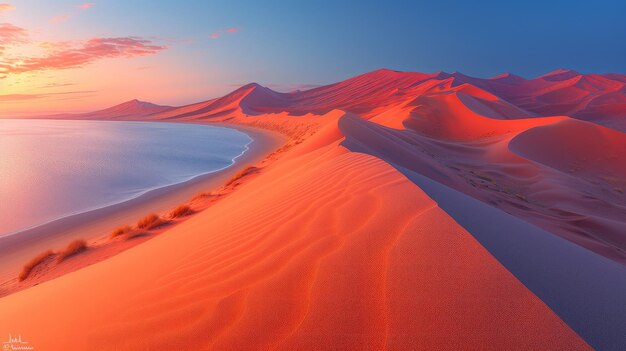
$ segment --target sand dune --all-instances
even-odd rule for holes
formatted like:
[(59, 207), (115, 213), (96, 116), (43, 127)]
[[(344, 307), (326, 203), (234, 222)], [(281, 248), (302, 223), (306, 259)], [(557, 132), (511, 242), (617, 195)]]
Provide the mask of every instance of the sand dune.
[[(513, 104), (523, 109), (539, 115), (567, 115), (572, 117), (590, 121), (613, 128), (624, 131), (623, 122), (626, 117), (624, 100), (626, 89), (625, 82), (616, 75), (581, 74), (570, 70), (558, 70), (537, 78), (528, 80), (518, 77), (511, 79), (481, 79), (464, 76), (457, 77), (458, 83), (469, 83), (488, 91)], [(614, 97), (611, 99), (605, 99), (610, 96)]]
[[(564, 268), (591, 261), (582, 276), (616, 277), (626, 262), (625, 134), (624, 81), (620, 75), (588, 75), (563, 69), (531, 80), (510, 74), (484, 79), (442, 72), (431, 74), (380, 70), (307, 91), (279, 93), (253, 82), (223, 97), (152, 113), (138, 119), (230, 123), (277, 131), (289, 139), (260, 163), (258, 175), (242, 182), (232, 194), (153, 239), (109, 259), (0, 299), (0, 331), (11, 327), (34, 339), (45, 349), (209, 349), (213, 350), (320, 349), (327, 345), (333, 349), (513, 349), (624, 349), (619, 333), (626, 307), (619, 300), (613, 305), (586, 302), (585, 280)], [(613, 308), (609, 321), (615, 326), (604, 331), (587, 327), (608, 308)], [(495, 215), (467, 219), (452, 203), (480, 203), (466, 213)], [(615, 284), (614, 291), (597, 293), (608, 301), (626, 293), (623, 284)], [(607, 289), (607, 280), (600, 279), (593, 289)], [(569, 287), (566, 295), (555, 282)], [(501, 223), (497, 230), (486, 222)], [(419, 187), (427, 187), (434, 200)], [(553, 264), (543, 270), (539, 262)], [(115, 118), (101, 112), (101, 119)]]
[[(585, 122), (570, 119), (566, 119), (556, 123), (530, 129), (514, 138), (509, 145), (511, 150), (524, 157), (564, 172), (575, 173), (581, 176), (592, 176), (598, 178), (603, 178), (613, 183), (617, 187), (626, 187), (626, 139), (623, 133)], [(582, 134), (585, 138), (579, 138)]]
[[(0, 329), (13, 328), (30, 337), (42, 349), (214, 349), (315, 349), (328, 344), (337, 349), (477, 348), (510, 349), (588, 349), (587, 345), (535, 296), (500, 265), (484, 248), (412, 183), (379, 159), (349, 152), (333, 143), (297, 157), (288, 157), (209, 210), (150, 241), (103, 262), (0, 300)], [(106, 281), (107, 289), (93, 289)], [(60, 301), (71, 301), (71, 308)]]
[(163, 113), (172, 109), (172, 107), (159, 105), (134, 99), (105, 109), (84, 113), (75, 113), (59, 114), (40, 116), (35, 116), (25, 117), (23, 118), (66, 119), (83, 119), (106, 120), (145, 120), (148, 116), (159, 113)]

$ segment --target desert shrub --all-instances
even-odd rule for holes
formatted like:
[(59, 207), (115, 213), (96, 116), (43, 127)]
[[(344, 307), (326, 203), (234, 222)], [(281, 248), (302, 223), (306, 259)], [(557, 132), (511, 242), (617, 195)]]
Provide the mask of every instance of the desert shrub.
[(170, 218), (177, 218), (187, 216), (193, 213), (193, 210), (187, 205), (181, 205), (176, 208), (170, 212)]
[(201, 192), (194, 196), (190, 201), (194, 201), (203, 199), (216, 196), (216, 195), (211, 192)]
[(233, 184), (239, 180), (250, 174), (256, 173), (260, 170), (259, 169), (258, 167), (250, 166), (245, 168), (231, 178), (225, 185), (227, 187)]
[(36, 256), (24, 265), (18, 277), (19, 281), (22, 281), (28, 278), (34, 268), (38, 265), (42, 263), (51, 256), (56, 255), (52, 250), (48, 250), (43, 252)]
[(164, 224), (165, 222), (161, 217), (155, 214), (150, 214), (138, 221), (137, 226), (137, 228), (145, 230), (149, 230), (159, 226), (160, 225)]
[(71, 242), (63, 251), (59, 252), (59, 254), (57, 257), (57, 262), (61, 262), (65, 260), (67, 258), (71, 256), (79, 253), (87, 249), (87, 244), (85, 240), (79, 239)]
[(113, 238), (120, 236), (130, 232), (133, 229), (129, 226), (127, 224), (116, 229), (111, 233), (110, 237)]

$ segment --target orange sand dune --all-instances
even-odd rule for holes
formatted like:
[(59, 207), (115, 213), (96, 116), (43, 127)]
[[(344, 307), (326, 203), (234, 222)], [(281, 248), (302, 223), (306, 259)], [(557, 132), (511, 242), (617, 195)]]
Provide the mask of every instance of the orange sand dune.
[(217, 205), (152, 240), (108, 260), (0, 300), (0, 330), (20, 330), (38, 349), (95, 350), (181, 349), (214, 350), (320, 349), (326, 346), (336, 349), (534, 349), (575, 350), (590, 349), (577, 335), (418, 188), (391, 167), (373, 157), (350, 152), (332, 142), (333, 136), (317, 138), (316, 145), (329, 144), (296, 156), (296, 149), (310, 149), (306, 142), (298, 146), (280, 162)]
[[(592, 74), (582, 74), (569, 70), (559, 70), (537, 78), (528, 80), (520, 77), (510, 78), (479, 79), (459, 74), (454, 76), (458, 84), (469, 83), (490, 92), (522, 109), (541, 115), (566, 115), (608, 126), (619, 130), (626, 131), (623, 121), (626, 116), (624, 98), (626, 94), (626, 82), (621, 75), (609, 74), (604, 75)], [(610, 95), (613, 99), (607, 99)]]
[[(470, 234), (402, 173), (417, 175), (489, 205), (492, 211), (505, 212), (545, 230), (539, 235), (557, 237), (565, 263), (570, 245), (598, 259), (598, 275), (617, 276), (615, 267), (626, 263), (624, 168), (625, 87), (622, 75), (585, 75), (563, 69), (531, 80), (508, 74), (489, 79), (442, 72), (433, 74), (380, 70), (307, 91), (280, 93), (252, 83), (221, 98), (124, 119), (235, 123), (277, 131), (290, 139), (260, 164), (264, 169), (219, 202), (153, 239), (109, 259), (0, 299), (0, 330), (16, 330), (32, 339), (42, 349), (208, 349), (212, 350), (321, 349), (455, 349), (573, 350), (590, 348), (569, 326), (594, 345), (620, 345), (618, 331), (582, 324), (596, 318), (571, 306), (587, 298), (585, 284), (574, 285), (567, 305), (561, 305), (549, 279), (534, 284), (532, 292), (518, 280), (544, 274), (516, 257), (513, 275)], [(569, 272), (556, 272), (555, 278), (567, 282)], [(538, 298), (547, 296), (558, 316)], [(119, 118), (102, 112), (87, 118)]]
[(563, 172), (576, 173), (587, 176), (592, 176), (609, 180), (617, 187), (626, 187), (626, 138), (623, 133), (582, 121), (567, 119), (556, 123), (531, 129), (519, 135), (511, 141), (510, 146), (513, 151), (526, 158), (539, 162)]
[[(489, 79), (473, 78), (457, 72), (428, 74), (381, 69), (333, 84), (305, 91), (278, 93), (257, 84), (249, 84), (223, 97), (203, 103), (185, 106), (150, 115), (149, 119), (196, 120), (247, 124), (279, 131), (294, 138), (284, 148), (289, 148), (300, 143), (333, 118), (318, 118), (346, 112), (372, 122), (377, 130), (374, 136), (359, 141), (363, 150), (408, 169), (420, 169), (421, 173), (473, 196), (615, 260), (626, 263), (626, 244), (624, 214), (626, 206), (620, 174), (611, 169), (619, 166), (619, 155), (623, 154), (623, 134), (616, 131), (610, 139), (622, 141), (605, 143), (603, 138), (592, 138), (586, 136), (605, 135), (590, 123), (577, 124), (580, 128), (566, 128), (573, 123), (554, 124), (555, 133), (543, 133), (537, 138), (515, 138), (520, 134), (540, 134), (534, 128), (574, 117), (619, 130), (626, 125), (626, 85), (619, 75), (581, 74), (575, 71), (559, 70), (531, 80), (509, 74)], [(545, 153), (542, 161), (532, 155), (512, 152), (508, 145), (513, 139), (516, 150), (551, 145), (570, 145), (569, 163), (557, 159), (553, 151), (564, 149), (558, 146)], [(384, 127), (393, 128), (396, 132), (381, 132)], [(585, 142), (575, 143), (577, 137), (585, 137)]]
[(531, 126), (540, 123), (536, 119), (508, 121), (485, 117), (467, 106), (468, 98), (462, 99), (463, 94), (455, 93), (446, 93), (448, 94), (427, 95), (418, 98), (412, 103), (417, 106), (411, 111), (410, 118), (404, 121), (405, 127), (431, 137), (444, 140), (466, 141), (502, 135), (528, 129)]
[[(395, 145), (384, 153), (401, 150), (402, 159), (392, 154), (387, 160), (409, 168), (420, 168), (423, 174), (496, 206), (523, 219), (531, 221), (566, 238), (620, 262), (626, 262), (626, 238), (621, 234), (626, 226), (622, 216), (626, 205), (619, 172), (610, 169), (616, 167), (623, 151), (620, 143), (611, 142), (602, 147), (603, 138), (587, 138), (584, 143), (571, 142), (578, 136), (596, 135), (599, 129), (585, 123), (573, 133), (566, 123), (544, 130), (565, 129), (551, 133), (542, 133), (531, 129), (571, 117), (626, 132), (626, 83), (620, 74), (582, 74), (569, 70), (560, 70), (532, 79), (506, 74), (489, 79), (474, 78), (457, 72), (450, 74), (443, 72), (429, 74), (381, 69), (329, 85), (305, 91), (279, 93), (254, 83), (242, 87), (220, 98), (154, 113), (149, 108), (133, 119), (222, 122), (244, 124), (275, 130), (290, 136), (292, 140), (283, 148), (288, 149), (302, 142), (330, 119), (317, 116), (346, 112), (370, 121), (380, 127), (389, 127), (402, 133), (389, 133), (387, 142)], [(546, 146), (560, 139), (576, 151), (566, 156), (573, 162), (554, 159), (554, 149), (538, 158), (527, 153), (512, 152), (507, 145), (512, 141), (518, 151), (534, 147), (523, 143)], [(364, 149), (375, 155), (380, 155), (380, 137), (361, 142)], [(90, 118), (112, 119), (110, 111), (120, 111), (118, 106), (84, 116)], [(526, 131), (540, 137), (534, 138), (515, 138)], [(623, 133), (614, 133), (612, 139), (623, 139)], [(587, 149), (596, 151), (585, 157)]]

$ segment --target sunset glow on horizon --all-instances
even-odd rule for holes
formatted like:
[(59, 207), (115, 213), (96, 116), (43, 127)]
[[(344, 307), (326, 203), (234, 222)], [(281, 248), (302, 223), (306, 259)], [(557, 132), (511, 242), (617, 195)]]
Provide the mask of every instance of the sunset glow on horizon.
[[(581, 5), (543, 5), (534, 12), (511, 5), (504, 9), (494, 3), (492, 9), (479, 13), (466, 4), (446, 6), (428, 3), (362, 4), (368, 11), (353, 8), (349, 3), (297, 4), (274, 2), (259, 4), (249, 1), (232, 4), (217, 4), (202, 2), (177, 3), (138, 1), (131, 4), (121, 1), (91, 2), (62, 1), (48, 2), (25, 0), (0, 2), (0, 117), (86, 111), (103, 108), (135, 98), (165, 105), (180, 105), (209, 99), (227, 93), (240, 85), (255, 81), (280, 91), (331, 83), (359, 73), (383, 67), (394, 69), (428, 72), (455, 71), (487, 77), (510, 71), (533, 76), (563, 67), (585, 72), (603, 73), (624, 70), (625, 48), (606, 39), (588, 41), (589, 35), (579, 24), (582, 20), (608, 33), (624, 29), (624, 23), (617, 18), (625, 9), (624, 3), (607, 1), (606, 6), (588, 9)], [(560, 25), (569, 36), (542, 33), (543, 26), (552, 25), (558, 12)], [(583, 53), (571, 44), (571, 32), (588, 46)], [(476, 36), (484, 37), (480, 45), (471, 44)], [(602, 55), (603, 60), (587, 60), (593, 54)], [(379, 14), (375, 20), (369, 17), (373, 13)]]

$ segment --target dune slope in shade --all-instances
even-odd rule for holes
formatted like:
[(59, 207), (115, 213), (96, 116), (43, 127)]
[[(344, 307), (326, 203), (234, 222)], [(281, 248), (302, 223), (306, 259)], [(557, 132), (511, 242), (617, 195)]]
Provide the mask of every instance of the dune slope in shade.
[(569, 327), (497, 262), (484, 248), (411, 182), (387, 164), (370, 156), (350, 152), (333, 144), (284, 161), (248, 183), (230, 197), (157, 238), (103, 262), (0, 300), (0, 330), (17, 330), (37, 342), (38, 349), (100, 349), (104, 350), (171, 349), (219, 350), (314, 349), (326, 344), (338, 349), (383, 349), (432, 348), (580, 350), (589, 348)]
[[(396, 130), (349, 115), (340, 119), (339, 124), (346, 137), (344, 145), (352, 151), (368, 153), (397, 166), (407, 168), (460, 191), (534, 224), (602, 255), (624, 264), (626, 244), (624, 214), (625, 207), (623, 167), (620, 163), (626, 138), (623, 133), (590, 123), (563, 117), (556, 117), (486, 122), (484, 117), (476, 116), (459, 107), (458, 103), (435, 111), (446, 111), (453, 106), (457, 112), (448, 114), (429, 112), (426, 117), (417, 117), (431, 122), (404, 123), (413, 130)], [(463, 126), (465, 134), (454, 128), (455, 124)], [(577, 142), (582, 135), (593, 136)]]
[(540, 163), (563, 172), (577, 173), (587, 177), (604, 178), (612, 181), (618, 186), (626, 186), (626, 137), (623, 133), (607, 128), (576, 120), (564, 120), (554, 124), (531, 129), (519, 135), (511, 141), (510, 146), (512, 151), (526, 158)]

